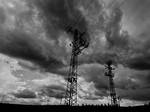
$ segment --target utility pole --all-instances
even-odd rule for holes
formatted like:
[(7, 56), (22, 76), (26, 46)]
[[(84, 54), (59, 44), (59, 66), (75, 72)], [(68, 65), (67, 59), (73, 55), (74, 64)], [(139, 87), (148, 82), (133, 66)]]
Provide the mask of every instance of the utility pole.
[(116, 69), (112, 67), (112, 61), (110, 60), (106, 63), (105, 68), (106, 72), (105, 70), (105, 76), (109, 77), (109, 86), (111, 101), (111, 105), (114, 106), (120, 105), (121, 104), (117, 104), (119, 103), (118, 99), (116, 95), (115, 87), (114, 80), (113, 81), (114, 75), (113, 70), (114, 70)]
[(72, 48), (72, 52), (71, 56), (70, 65), (69, 72), (67, 80), (67, 88), (65, 96), (65, 105), (67, 105), (72, 106), (77, 105), (77, 82), (78, 78), (77, 80), (78, 76), (77, 72), (78, 66), (78, 56), (82, 51), (85, 48), (89, 46), (84, 43), (86, 42), (81, 39), (82, 37), (85, 33), (86, 32), (82, 33), (77, 30), (78, 29), (73, 29), (71, 26), (68, 31), (69, 32), (72, 34), (73, 34)]

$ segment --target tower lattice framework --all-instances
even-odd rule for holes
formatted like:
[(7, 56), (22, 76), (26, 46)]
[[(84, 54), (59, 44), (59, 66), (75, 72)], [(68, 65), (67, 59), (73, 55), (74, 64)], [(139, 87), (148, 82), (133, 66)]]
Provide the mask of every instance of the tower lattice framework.
[(114, 106), (120, 105), (117, 103), (119, 103), (118, 100), (115, 89), (114, 79), (113, 81), (114, 75), (113, 70), (114, 70), (116, 69), (112, 67), (112, 61), (108, 61), (105, 66), (106, 72), (105, 71), (105, 76), (109, 77), (109, 88), (111, 100), (111, 105)]
[(85, 43), (83, 42), (85, 41), (81, 40), (81, 37), (85, 34), (80, 32), (76, 29), (70, 29), (69, 31), (73, 34), (74, 38), (73, 36), (72, 47), (72, 52), (71, 56), (70, 65), (69, 72), (67, 80), (67, 88), (65, 96), (65, 105), (69, 105), (72, 106), (77, 105), (77, 80), (78, 76), (77, 72), (78, 66), (78, 56), (82, 51), (85, 47), (86, 46), (81, 45)]

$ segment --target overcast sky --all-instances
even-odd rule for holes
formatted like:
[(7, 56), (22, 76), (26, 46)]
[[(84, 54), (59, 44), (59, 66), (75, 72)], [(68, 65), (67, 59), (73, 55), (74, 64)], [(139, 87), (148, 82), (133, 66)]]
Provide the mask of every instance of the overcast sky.
[(29, 103), (33, 102), (39, 105), (41, 97), (49, 97), (50, 104), (60, 104), (61, 98), (64, 96), (66, 87), (66, 76), (67, 78), (71, 52), (71, 47), (70, 45), (73, 35), (67, 32), (66, 27), (70, 26), (76, 28), (82, 32), (86, 32), (82, 39), (87, 43), (89, 43), (89, 47), (83, 51), (79, 58), (78, 82), (80, 86), (78, 90), (79, 103), (98, 104), (106, 103), (110, 102), (108, 87), (108, 78), (104, 76), (104, 65), (107, 60), (113, 60), (116, 69), (114, 78), (117, 95), (121, 97), (121, 105), (125, 106), (145, 104), (150, 101), (150, 36), (149, 28), (150, 30), (150, 6), (150, 0), (71, 0), (0, 0), (0, 92), (2, 100), (8, 100), (11, 102), (14, 98), (18, 102), (25, 101)]

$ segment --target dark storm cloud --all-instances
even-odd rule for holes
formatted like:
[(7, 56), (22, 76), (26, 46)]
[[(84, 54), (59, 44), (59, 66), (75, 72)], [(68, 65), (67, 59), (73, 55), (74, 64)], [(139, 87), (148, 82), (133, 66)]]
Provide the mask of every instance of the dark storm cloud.
[(11, 93), (17, 98), (27, 98), (25, 99), (32, 98), (36, 98), (36, 94), (33, 92), (29, 90), (26, 89), (22, 91), (18, 91), (17, 93)]
[(3, 8), (0, 7), (0, 25), (4, 23), (6, 18), (5, 12)]
[(25, 68), (32, 71), (37, 70), (37, 67), (32, 63), (21, 60), (19, 60), (18, 64), (24, 68)]
[[(90, 14), (94, 10), (98, 11), (97, 12), (95, 15), (95, 19), (93, 16), (93, 22), (89, 23), (93, 25), (91, 25), (91, 30), (93, 27), (95, 33), (92, 34), (93, 38), (92, 40), (91, 38), (91, 44), (90, 49), (91, 47), (91, 53), (88, 54), (83, 57), (80, 58), (79, 61), (80, 64), (85, 63), (98, 63), (103, 64), (107, 62), (105, 61), (112, 60), (115, 64), (122, 63), (123, 63), (125, 55), (128, 55), (128, 51), (130, 50), (130, 36), (126, 30), (123, 30), (122, 25), (122, 21), (124, 14), (121, 8), (120, 9), (120, 5), (115, 5), (111, 7), (106, 7), (102, 5), (101, 4), (101, 8), (98, 10), (96, 10), (97, 8), (93, 6), (96, 9), (90, 10), (88, 10)], [(94, 22), (98, 19), (97, 25), (94, 25)], [(99, 30), (99, 34), (98, 32)]]
[[(143, 32), (143, 27), (144, 29), (145, 31), (145, 28), (144, 27), (149, 25), (147, 23), (149, 20), (150, 16), (150, 12), (148, 11), (150, 8), (149, 9), (150, 1), (148, 0), (141, 0), (143, 1), (139, 0), (131, 0), (133, 1), (129, 0), (126, 0), (125, 5), (123, 6), (125, 10), (126, 14), (130, 20), (129, 19), (129, 23), (132, 21), (134, 23), (135, 27), (139, 27), (136, 29), (136, 33), (140, 33)], [(141, 25), (140, 27), (138, 26)]]
[[(46, 69), (50, 67), (53, 69), (54, 68), (59, 66), (60, 64), (60, 66), (64, 65), (60, 61), (53, 57), (51, 57), (49, 53), (42, 53), (45, 51), (42, 51), (42, 46), (40, 46), (42, 42), (33, 38), (24, 32), (23, 32), (16, 30), (14, 31), (8, 31), (8, 32), (1, 35), (0, 42), (0, 52), (6, 54), (10, 56), (27, 60), (31, 61), (45, 69), (46, 67)], [(49, 49), (43, 43), (43, 47), (44, 45), (46, 52)]]
[[(72, 25), (80, 31), (82, 32), (86, 32), (85, 37), (84, 35), (82, 39), (86, 41), (87, 43), (89, 42), (89, 38), (87, 25), (88, 25), (85, 19), (82, 14), (78, 9), (76, 3), (76, 1), (64, 0), (34, 0), (30, 1), (25, 1), (29, 3), (28, 7), (29, 11), (21, 12), (21, 14), (15, 15), (15, 29), (10, 29), (10, 30), (2, 28), (0, 31), (0, 52), (7, 55), (25, 60), (30, 61), (39, 67), (33, 67), (32, 65), (31, 69), (41, 68), (49, 71), (54, 72), (57, 67), (61, 67), (63, 66), (62, 59), (64, 57), (58, 54), (63, 54), (60, 52), (66, 53), (66, 48), (61, 45), (57, 45), (60, 43), (57, 41), (64, 41), (60, 39), (60, 36), (62, 36), (62, 32), (66, 32), (68, 33), (66, 28), (70, 25)], [(39, 19), (40, 18), (39, 22), (43, 22), (45, 29), (41, 29), (44, 27), (39, 27), (40, 26), (32, 27), (34, 26), (34, 22), (38, 22), (35, 18), (36, 15), (34, 13), (35, 6), (39, 13), (38, 18)], [(0, 9), (1, 14), (0, 19), (0, 23), (4, 22), (6, 18), (5, 19), (4, 11)], [(47, 39), (39, 39), (42, 34), (39, 34), (39, 32), (44, 33), (46, 32), (42, 30), (46, 30), (47, 34), (50, 34), (45, 38)], [(28, 66), (23, 66), (26, 64), (21, 63), (21, 66), (31, 68)], [(48, 45), (54, 40), (54, 45)], [(37, 32), (33, 32), (33, 35), (31, 29), (36, 29), (32, 31), (39, 31)], [(26, 30), (30, 30), (29, 34)], [(37, 30), (40, 28), (41, 30), (42, 31)], [(70, 35), (66, 36), (69, 37)]]
[(54, 97), (60, 99), (64, 97), (65, 95), (65, 88), (64, 88), (61, 86), (53, 85), (49, 85), (51, 86), (46, 86), (40, 87), (40, 93), (43, 95), (45, 95), (49, 97)]
[[(133, 34), (131, 35), (134, 37), (132, 41), (133, 41), (133, 44), (130, 49), (132, 52), (128, 58), (125, 62), (127, 65), (129, 67), (133, 69), (140, 70), (150, 70), (150, 52), (150, 43), (149, 45), (150, 39), (150, 31), (149, 33), (150, 26), (149, 21), (150, 15), (149, 9), (150, 10), (149, 4), (150, 6), (150, 1), (148, 0), (142, 0), (144, 1), (138, 0), (128, 0), (125, 2), (124, 9), (126, 14), (125, 14), (129, 20), (125, 24), (129, 25), (130, 29)], [(130, 26), (130, 25), (131, 24), (133, 26)], [(137, 42), (134, 42), (135, 41)]]
[(101, 96), (102, 97), (110, 95), (109, 94), (107, 89), (105, 88), (103, 89), (99, 90), (101, 91), (96, 91), (95, 94), (97, 96)]
[(149, 45), (150, 40), (149, 38), (150, 34), (149, 31), (143, 31), (143, 33), (138, 35), (137, 39), (138, 39), (135, 43), (134, 41), (135, 47), (133, 44), (133, 51), (132, 49), (133, 53), (131, 54), (131, 58), (127, 59), (127, 61), (126, 62), (128, 67), (138, 70), (150, 70), (150, 43)]
[[(30, 6), (34, 6), (29, 8), (31, 8), (36, 7), (40, 12), (41, 20), (45, 21), (44, 22), (44, 25), (50, 38), (56, 39), (60, 37), (60, 32), (62, 31), (66, 31), (65, 27), (76, 22), (77, 18), (78, 17), (82, 18), (77, 23), (75, 27), (82, 31), (87, 31), (88, 33), (88, 24), (86, 20), (84, 19), (86, 19), (81, 12), (77, 7), (77, 5), (78, 1), (60, 0), (32, 0), (27, 2), (32, 3), (28, 5)], [(104, 33), (106, 34), (106, 38), (109, 48), (105, 48), (101, 50), (99, 50), (99, 48), (92, 49), (93, 51), (96, 49), (96, 51), (89, 55), (85, 56), (79, 60), (81, 64), (84, 63), (91, 63), (95, 62), (103, 64), (108, 60), (111, 59), (115, 61), (113, 62), (119, 63), (123, 63), (119, 60), (124, 60), (124, 57), (122, 57), (126, 51), (127, 50), (129, 49), (128, 46), (130, 40), (128, 39), (129, 37), (128, 32), (124, 31), (122, 31), (121, 25), (123, 14), (122, 10), (118, 7), (120, 6), (116, 6), (110, 9), (109, 8), (110, 13), (109, 17), (104, 20), (99, 19), (99, 23), (102, 23)], [(2, 39), (1, 40), (2, 45), (1, 49), (1, 53), (31, 61), (47, 69), (48, 68), (53, 68), (58, 65), (63, 65), (60, 59), (56, 59), (58, 55), (52, 55), (56, 52), (46, 53), (40, 53), (43, 52), (43, 48), (39, 47), (39, 45), (40, 41), (33, 39), (29, 36), (23, 32), (17, 31), (15, 30), (10, 32), (11, 31), (5, 32), (9, 34), (4, 36), (1, 32), (1, 37), (7, 37), (6, 40)], [(44, 45), (46, 43), (43, 43), (44, 48), (45, 52), (51, 51), (54, 49), (59, 52), (60, 46), (56, 50), (55, 46), (50, 46)], [(100, 11), (102, 11), (106, 9), (101, 5), (96, 6), (98, 7), (93, 8), (93, 10), (91, 8), (91, 13), (94, 9), (94, 12), (91, 14), (94, 14)], [(129, 66), (134, 67), (135, 64), (129, 58)], [(97, 17), (101, 18), (105, 19), (103, 14)], [(98, 26), (95, 30), (101, 30)], [(94, 46), (99, 46), (100, 43), (98, 43)], [(95, 2), (96, 5), (100, 2)], [(11, 36), (12, 34), (12, 39), (10, 38)], [(120, 54), (123, 54), (123, 55), (120, 56)], [(84, 3), (86, 2), (81, 1)], [(97, 43), (97, 40), (93, 40), (96, 41)], [(6, 45), (3, 44), (6, 43)], [(21, 38), (18, 37), (23, 37)]]
[(150, 70), (150, 55), (144, 55), (143, 53), (143, 56), (138, 56), (134, 58), (129, 60), (128, 65), (129, 67), (134, 69), (141, 70)]
[(100, 52), (94, 53), (90, 55), (88, 55), (82, 58), (82, 56), (80, 60), (79, 59), (79, 64), (81, 64), (85, 63), (90, 64), (95, 63), (104, 64), (109, 60), (113, 60), (113, 64), (116, 65), (118, 62), (119, 64), (120, 58), (116, 52), (118, 51), (113, 52), (115, 51), (112, 50), (108, 51), (106, 49), (106, 52), (102, 52), (104, 51)]
[[(145, 10), (149, 8), (146, 4), (149, 1), (144, 1), (134, 0), (136, 1), (132, 3), (133, 6), (133, 3), (136, 8), (135, 3), (140, 7), (139, 12), (136, 11), (135, 16), (133, 11), (132, 9), (133, 16), (133, 17), (137, 17), (138, 18), (134, 18), (134, 20), (144, 24), (144, 26), (136, 26), (138, 31), (139, 27), (141, 30), (138, 35), (136, 34), (129, 35), (128, 31), (123, 31), (122, 26), (122, 21), (123, 17), (128, 15), (123, 13), (122, 8), (121, 8), (118, 6), (113, 7), (111, 11), (111, 13), (108, 18), (104, 19), (104, 23), (102, 22), (104, 25), (104, 31), (106, 38), (107, 41), (106, 42), (109, 47), (107, 48), (94, 47), (94, 49), (98, 49), (95, 51), (93, 49), (93, 53), (91, 55), (87, 55), (83, 58), (81, 58), (80, 63), (91, 63), (95, 62), (97, 63), (104, 64), (107, 60), (111, 60), (110, 59), (114, 61), (114, 63), (119, 63), (131, 68), (139, 70), (148, 70), (150, 65), (149, 58), (150, 57), (149, 50), (150, 46), (149, 45), (150, 40), (149, 37), (150, 36), (148, 28), (149, 30), (149, 22), (148, 24), (147, 19), (148, 19), (150, 14)], [(100, 46), (98, 43), (99, 40), (96, 40), (95, 38), (95, 46)], [(146, 19), (146, 21), (142, 21), (144, 20), (142, 18)], [(131, 2), (129, 1), (126, 3), (130, 3)], [(143, 4), (142, 6), (139, 4)], [(131, 16), (132, 16), (132, 15), (128, 14)]]
[[(62, 59), (58, 59), (56, 56), (57, 53), (54, 51), (60, 51), (53, 49), (54, 45), (57, 50), (59, 48), (55, 46), (57, 46), (61, 47), (57, 44), (52, 45), (50, 42), (52, 41), (43, 36), (44, 37), (40, 37), (42, 32), (43, 34), (44, 32), (42, 28), (39, 24), (37, 25), (36, 26), (35, 22), (41, 22), (35, 19), (34, 20), (35, 13), (34, 15), (35, 12), (33, 11), (34, 9), (27, 8), (27, 6), (23, 6), (26, 7), (28, 10), (23, 9), (22, 12), (19, 12), (19, 10), (17, 16), (14, 8), (12, 15), (9, 14), (9, 8), (8, 10), (6, 6), (5, 8), (0, 7), (0, 53), (13, 57), (19, 60), (20, 59), (28, 61), (32, 63), (32, 69), (41, 69), (45, 71), (53, 71), (53, 69), (57, 69), (57, 67), (60, 67), (64, 65), (61, 60)], [(31, 69), (29, 66), (27, 67), (30, 69)], [(20, 64), (23, 65), (23, 63)], [(40, 32), (39, 30), (40, 27)], [(8, 27), (7, 25), (8, 23)]]
[[(19, 25), (20, 30), (8, 31), (3, 31), (5, 32), (4, 34), (2, 30), (1, 32), (1, 47), (0, 52), (8, 55), (11, 56), (31, 61), (45, 69), (54, 69), (52, 68), (63, 66), (62, 61), (61, 59), (58, 59), (60, 53), (56, 53), (54, 52), (60, 51), (60, 46), (51, 46), (46, 42), (44, 42), (35, 38), (35, 36), (40, 36), (38, 35), (29, 35), (24, 32), (25, 31), (19, 31), (24, 29), (20, 27), (20, 26), (23, 27), (25, 25), (26, 21), (31, 20), (28, 18), (32, 18), (32, 13), (34, 12), (30, 11), (32, 12), (26, 15), (24, 13), (19, 15), (23, 15), (21, 16), (29, 19), (24, 21), (24, 19), (19, 17), (22, 20), (17, 22), (19, 22)], [(83, 15), (81, 11), (77, 8), (77, 3), (80, 1), (60, 0), (33, 0), (29, 1), (26, 2), (28, 2), (31, 9), (33, 9), (36, 7), (39, 12), (39, 16), (40, 18), (44, 23), (45, 28), (47, 31), (49, 40), (44, 40), (47, 41), (51, 41), (50, 39), (52, 38), (57, 41), (58, 41), (62, 31), (66, 31), (66, 26), (76, 23), (76, 24), (72, 26), (78, 29), (82, 32), (86, 32), (87, 33), (85, 37), (84, 38), (83, 36), (84, 40), (89, 41), (88, 28), (88, 24), (85, 17)], [(122, 13), (120, 9), (116, 8), (114, 8), (113, 13), (109, 19), (109, 22), (106, 22), (106, 29), (104, 30), (107, 30), (111, 32), (109, 35), (106, 31), (107, 37), (107, 42), (108, 42), (110, 46), (123, 47), (127, 45), (127, 41), (126, 34), (121, 34), (119, 33), (121, 29), (120, 24), (122, 17)], [(107, 56), (108, 60), (110, 57), (117, 61), (117, 54), (115, 50), (111, 49), (113, 52), (109, 53), (109, 51), (105, 53), (93, 53), (91, 57), (91, 54), (88, 59), (83, 63), (88, 63), (88, 61), (92, 61), (90, 63), (97, 61), (99, 63), (104, 63), (104, 62)], [(101, 8), (96, 7), (97, 11), (98, 12), (102, 10), (102, 6), (100, 4)], [(95, 2), (93, 3), (97, 4), (100, 2)], [(104, 26), (105, 22), (103, 21)], [(101, 24), (101, 20), (100, 18), (100, 22)], [(79, 17), (80, 19), (77, 18)]]
[(120, 96), (121, 97), (127, 99), (138, 101), (149, 101), (150, 99), (150, 94), (149, 96), (150, 92), (150, 89), (133, 89), (135, 90), (129, 89), (131, 90), (126, 91), (128, 90), (117, 90)]
[(31, 0), (33, 1), (29, 1), (30, 5), (36, 6), (40, 12), (42, 20), (44, 21), (44, 24), (47, 31), (50, 36), (50, 37), (54, 38), (58, 38), (58, 36), (62, 30), (63, 31), (68, 32), (68, 27), (72, 27), (78, 29), (81, 33), (86, 32), (84, 36), (81, 38), (87, 42), (89, 41), (88, 29), (87, 28), (87, 23), (81, 12), (77, 9), (76, 2), (75, 0), (69, 1), (71, 0)]
[(138, 70), (138, 71), (136, 70), (124, 68), (125, 69), (121, 69), (115, 74), (117, 75), (114, 81), (115, 81), (116, 89), (118, 95), (122, 98), (133, 100), (140, 101), (146, 101), (150, 100), (150, 82), (149, 84), (150, 78), (150, 71), (144, 71)]
[(126, 48), (128, 45), (128, 40), (129, 36), (127, 31), (125, 31), (121, 32), (122, 26), (121, 28), (121, 23), (123, 15), (123, 13), (121, 9), (118, 7), (120, 6), (113, 8), (112, 11), (110, 19), (108, 23), (106, 23), (106, 27), (105, 29), (106, 35), (105, 33), (106, 37), (107, 40), (109, 44), (110, 49), (112, 47), (121, 47)]
[(101, 65), (97, 64), (84, 64), (86, 65), (81, 65), (79, 68), (79, 74), (81, 74), (81, 76), (85, 78), (86, 81), (90, 82), (94, 82), (95, 86), (98, 90), (105, 89), (109, 88), (108, 87), (107, 82), (108, 82), (107, 77), (104, 76), (104, 69)]

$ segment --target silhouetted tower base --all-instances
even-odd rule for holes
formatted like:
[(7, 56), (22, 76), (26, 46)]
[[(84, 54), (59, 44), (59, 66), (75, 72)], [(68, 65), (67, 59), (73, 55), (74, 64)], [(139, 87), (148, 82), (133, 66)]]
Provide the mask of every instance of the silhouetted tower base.
[(78, 60), (78, 56), (81, 52), (83, 49), (87, 47), (84, 42), (82, 39), (81, 41), (81, 37), (85, 34), (84, 33), (80, 33), (77, 29), (73, 29), (71, 28), (70, 27), (69, 32), (71, 32), (74, 36), (72, 44), (72, 51), (70, 64), (69, 73), (67, 81), (67, 88), (65, 96), (65, 105), (69, 105), (72, 106), (77, 105), (77, 80), (78, 74), (77, 76)]
[(120, 105), (118, 103), (120, 102), (117, 101), (118, 99), (116, 95), (115, 87), (113, 79), (114, 77), (114, 73), (112, 71), (116, 69), (112, 67), (112, 61), (111, 60), (107, 62), (105, 66), (106, 72), (105, 71), (105, 76), (108, 76), (109, 78), (109, 86), (111, 101), (111, 105), (114, 106)]

